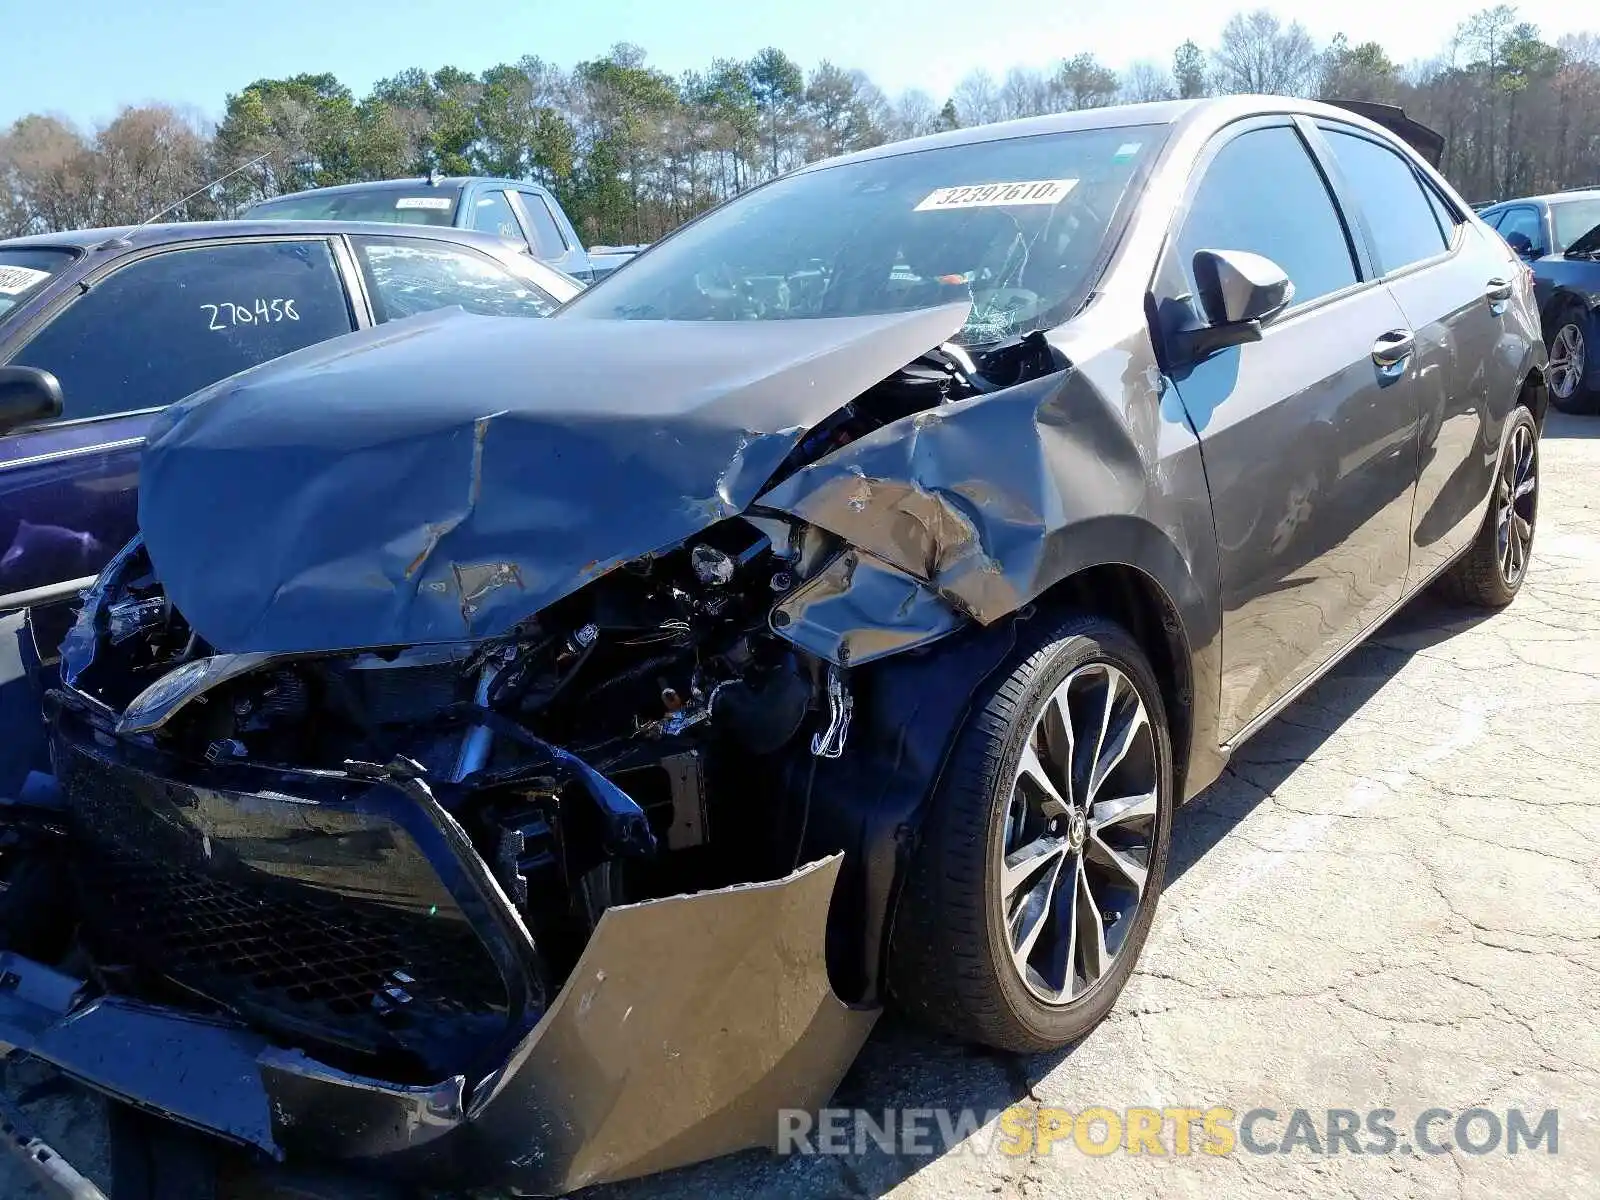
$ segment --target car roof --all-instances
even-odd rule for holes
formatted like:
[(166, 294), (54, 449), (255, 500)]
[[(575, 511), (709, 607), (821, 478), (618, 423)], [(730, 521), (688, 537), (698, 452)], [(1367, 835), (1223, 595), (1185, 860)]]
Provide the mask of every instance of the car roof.
[(1497, 202), (1486, 207), (1485, 211), (1492, 209), (1496, 210), (1513, 205), (1548, 205), (1575, 200), (1593, 200), (1600, 199), (1600, 188), (1578, 188), (1559, 192), (1513, 198)]
[(1167, 101), (1083, 109), (957, 129), (875, 147), (807, 166), (802, 171), (824, 170), (837, 165), (889, 157), (925, 149), (972, 144), (1033, 135), (1141, 126), (1204, 127), (1219, 129), (1230, 122), (1258, 115), (1295, 114), (1326, 118), (1369, 128), (1403, 144), (1407, 139), (1364, 114), (1337, 104), (1270, 95), (1234, 95), (1204, 99)]
[(472, 245), (481, 249), (522, 250), (521, 245), (489, 233), (434, 225), (326, 220), (242, 220), (154, 224), (65, 231), (0, 240), (0, 248), (70, 248), (82, 251), (97, 249), (130, 249), (203, 240), (245, 237), (361, 235), (380, 235), (414, 237)]
[(446, 187), (457, 188), (476, 183), (515, 187), (533, 187), (542, 189), (539, 185), (527, 182), (488, 176), (434, 176), (431, 181), (425, 177), (411, 177), (344, 184), (304, 190), (266, 198), (261, 203), (315, 195), (331, 195), (396, 190), (411, 190), (430, 187)]

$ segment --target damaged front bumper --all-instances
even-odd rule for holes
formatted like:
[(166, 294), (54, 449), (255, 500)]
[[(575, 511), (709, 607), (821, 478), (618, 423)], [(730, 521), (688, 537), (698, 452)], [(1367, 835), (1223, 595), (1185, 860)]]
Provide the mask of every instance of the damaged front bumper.
[[(86, 816), (101, 830), (88, 861), (110, 871), (107, 843), (139, 837), (129, 854), (183, 868), (161, 913), (151, 909), (152, 895), (101, 887), (110, 902), (154, 920), (184, 908), (186, 942), (167, 931), (163, 952), (188, 949), (197, 967), (172, 970), (168, 984), (226, 1003), (201, 1012), (182, 1001), (153, 1005), (151, 991), (105, 992), (18, 955), (0, 956), (0, 1047), (32, 1055), (108, 1095), (281, 1159), (322, 1162), (456, 1188), (492, 1187), (548, 1196), (775, 1143), (779, 1110), (825, 1104), (864, 1042), (879, 1010), (846, 1006), (829, 986), (824, 931), (843, 856), (821, 858), (784, 878), (608, 908), (554, 1000), (519, 1024), (515, 995), (490, 1014), (502, 1023), (498, 1040), (461, 1016), (471, 996), (443, 994), (419, 974), (394, 972), (398, 1025), (345, 1009), (337, 1038), (320, 1028), (304, 1039), (258, 1018), (273, 995), (302, 997), (284, 1011), (309, 1030), (314, 999), (337, 1015), (338, 1003), (290, 970), (268, 991), (284, 948), (226, 905), (245, 883), (263, 886), (256, 908), (273, 912), (323, 888), (330, 855), (338, 856), (342, 884), (339, 938), (349, 942), (365, 905), (404, 920), (441, 923), (449, 938), (475, 934), (498, 960), (485, 918), (520, 929), (508, 903), (444, 814), (385, 782), (314, 800), (265, 788), (249, 792), (159, 778), (126, 759), (138, 748), (74, 733), (70, 718), (57, 721), (55, 753), (79, 840)], [(444, 1040), (496, 1048), (492, 1056), (462, 1055), (475, 1066), (435, 1075), (361, 1070), (361, 1063), (386, 1061), (356, 1034), (402, 1028), (431, 1004)], [(232, 954), (251, 953), (252, 988), (223, 995), (213, 976), (221, 936)], [(422, 867), (432, 868), (431, 893), (414, 881)], [(370, 952), (351, 944), (352, 961)]]

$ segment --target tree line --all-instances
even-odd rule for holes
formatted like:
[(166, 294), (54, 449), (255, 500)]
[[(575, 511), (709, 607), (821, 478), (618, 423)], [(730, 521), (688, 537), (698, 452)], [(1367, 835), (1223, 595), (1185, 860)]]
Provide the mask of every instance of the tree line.
[(645, 242), (763, 180), (824, 157), (949, 128), (1118, 103), (1249, 92), (1395, 103), (1445, 136), (1443, 172), (1473, 201), (1600, 183), (1600, 34), (1568, 35), (1551, 44), (1510, 5), (1498, 5), (1462, 21), (1434, 57), (1401, 66), (1377, 43), (1338, 36), (1320, 47), (1301, 25), (1263, 9), (1235, 14), (1212, 48), (1185, 41), (1169, 62), (1137, 61), (1118, 72), (1086, 52), (1065, 57), (1049, 69), (1012, 68), (1001, 77), (977, 69), (943, 98), (915, 88), (891, 98), (864, 73), (824, 61), (807, 70), (775, 46), (744, 60), (722, 58), (675, 77), (649, 65), (644, 50), (628, 44), (568, 69), (532, 55), (482, 71), (408, 69), (380, 81), (360, 97), (331, 73), (258, 80), (227, 98), (220, 122), (160, 104), (128, 107), (91, 132), (49, 114), (26, 114), (0, 134), (0, 235), (136, 223), (170, 207), (166, 220), (230, 217), (255, 200), (309, 187), (426, 173), (491, 175), (534, 180), (552, 189), (589, 243)]

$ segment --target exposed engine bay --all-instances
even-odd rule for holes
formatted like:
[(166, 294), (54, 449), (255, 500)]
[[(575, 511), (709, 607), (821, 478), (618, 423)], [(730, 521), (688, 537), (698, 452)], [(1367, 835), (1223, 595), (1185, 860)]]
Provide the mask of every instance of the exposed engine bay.
[(729, 848), (720, 863), (711, 852), (716, 833), (750, 827), (750, 814), (720, 810), (718, 778), (789, 749), (823, 712), (816, 752), (837, 754), (847, 732), (836, 668), (830, 695), (828, 667), (773, 634), (766, 623), (772, 603), (837, 547), (816, 530), (790, 541), (783, 522), (733, 519), (710, 529), (693, 544), (622, 567), (506, 635), (486, 642), (370, 650), (348, 655), (275, 657), (234, 674), (234, 661), (214, 654), (165, 599), (142, 550), (128, 555), (99, 612), (102, 642), (88, 667), (72, 675), (74, 689), (120, 715), (117, 729), (195, 767), (233, 764), (374, 778), (396, 771), (423, 779), (468, 835), (533, 934), (553, 994), (604, 908), (752, 876), (752, 851), (763, 861), (756, 876), (782, 873), (781, 846)]

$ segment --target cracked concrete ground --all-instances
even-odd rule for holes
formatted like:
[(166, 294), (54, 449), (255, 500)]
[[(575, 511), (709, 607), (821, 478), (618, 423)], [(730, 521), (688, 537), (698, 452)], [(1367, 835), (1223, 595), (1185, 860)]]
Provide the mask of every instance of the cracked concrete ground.
[[(1392, 1108), (1403, 1142), (1424, 1109), (1559, 1110), (1559, 1152), (1354, 1155), (1084, 1156), (1065, 1141), (1049, 1155), (794, 1157), (749, 1153), (655, 1179), (588, 1192), (584, 1200), (831, 1197), (1046, 1197), (1088, 1192), (1125, 1198), (1322, 1196), (1563, 1198), (1600, 1193), (1600, 683), (1600, 420), (1551, 415), (1544, 439), (1539, 532), (1529, 579), (1512, 608), (1488, 618), (1419, 600), (1244, 748), (1223, 780), (1177, 814), (1169, 887), (1138, 971), (1109, 1019), (1072, 1051), (1025, 1061), (986, 1055), (885, 1020), (837, 1100), (878, 1113), (886, 1107), (1133, 1106), (1295, 1110)], [(55, 1095), (28, 1104), (39, 1127), (92, 1174), (104, 1171), (102, 1121), (94, 1102)], [(10, 1160), (0, 1161), (0, 1197), (38, 1196)], [(1282, 1137), (1283, 1122), (1262, 1126), (1262, 1139)]]

